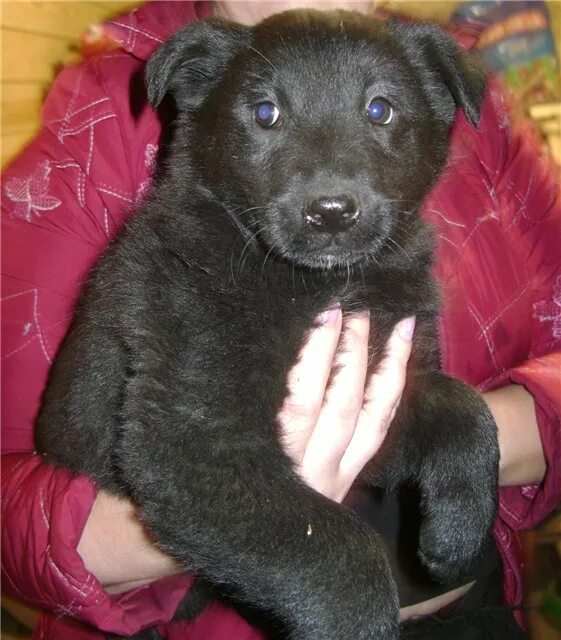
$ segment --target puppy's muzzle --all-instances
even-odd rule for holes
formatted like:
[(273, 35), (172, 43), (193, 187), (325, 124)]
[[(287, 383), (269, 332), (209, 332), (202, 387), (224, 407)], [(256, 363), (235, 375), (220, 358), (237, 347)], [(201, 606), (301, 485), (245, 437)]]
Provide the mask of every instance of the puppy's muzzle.
[(302, 214), (306, 222), (315, 230), (335, 234), (345, 231), (357, 222), (360, 216), (360, 209), (356, 199), (348, 195), (340, 195), (338, 196), (322, 196), (315, 199), (305, 205), (303, 209)]

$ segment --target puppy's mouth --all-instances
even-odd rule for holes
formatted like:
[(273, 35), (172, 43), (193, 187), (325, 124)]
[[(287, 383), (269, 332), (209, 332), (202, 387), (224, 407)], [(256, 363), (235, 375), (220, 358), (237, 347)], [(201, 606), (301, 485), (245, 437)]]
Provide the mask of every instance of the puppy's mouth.
[(324, 229), (308, 222), (305, 216), (299, 215), (297, 220), (278, 209), (269, 209), (266, 214), (255, 221), (260, 227), (258, 235), (263, 250), (286, 262), (310, 269), (327, 270), (347, 269), (351, 266), (372, 262), (376, 264), (379, 253), (388, 241), (392, 229), (391, 217), (386, 214), (364, 215), (358, 222), (343, 230)]
[[(284, 257), (291, 262), (312, 269), (331, 270), (346, 269), (350, 266), (368, 262), (375, 261), (376, 254), (379, 247), (371, 245), (367, 247), (357, 248), (349, 247), (338, 237), (334, 237), (325, 240), (322, 245), (313, 248), (306, 251), (284, 251)], [(381, 241), (375, 245), (382, 245)]]
[(314, 235), (302, 233), (294, 235), (283, 242), (279, 242), (277, 233), (273, 234), (274, 238), (268, 237), (268, 233), (263, 233), (261, 237), (264, 251), (269, 254), (273, 254), (279, 259), (304, 268), (316, 270), (346, 270), (351, 266), (369, 263), (378, 263), (377, 257), (387, 240), (387, 234), (377, 234), (367, 241), (353, 242), (347, 237), (336, 235), (319, 238)]

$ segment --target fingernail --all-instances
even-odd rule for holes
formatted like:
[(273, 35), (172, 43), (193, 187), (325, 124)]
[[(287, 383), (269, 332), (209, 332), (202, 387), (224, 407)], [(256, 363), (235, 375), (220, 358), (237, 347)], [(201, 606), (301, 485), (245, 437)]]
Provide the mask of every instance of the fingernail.
[(397, 326), (398, 332), (402, 339), (407, 341), (411, 341), (414, 335), (416, 318), (414, 316), (405, 319), (399, 322)]
[(339, 316), (341, 312), (340, 304), (336, 302), (336, 304), (320, 314), (317, 319), (317, 324), (324, 326), (331, 326), (337, 323)]

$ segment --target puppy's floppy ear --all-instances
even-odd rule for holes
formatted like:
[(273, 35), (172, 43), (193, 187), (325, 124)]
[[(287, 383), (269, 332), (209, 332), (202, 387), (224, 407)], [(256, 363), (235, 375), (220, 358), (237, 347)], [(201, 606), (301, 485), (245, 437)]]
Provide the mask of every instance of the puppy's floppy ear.
[[(457, 44), (435, 24), (427, 23), (402, 23), (392, 19), (388, 24), (388, 29), (406, 49), (410, 61), (417, 67), (428, 82), (428, 90), (432, 91), (433, 105), (438, 114), (445, 118), (450, 117), (450, 123), (454, 118), (455, 106), (460, 107), (464, 112), (469, 122), (474, 125), (478, 125), (486, 84), (485, 75), (481, 67), (460, 50)], [(450, 107), (450, 95), (454, 103), (452, 111)]]
[(173, 95), (179, 108), (196, 106), (211, 88), (218, 82), (228, 63), (234, 56), (249, 45), (250, 31), (247, 27), (217, 19), (194, 22), (181, 29), (169, 40), (157, 49), (148, 62), (145, 72), (145, 79), (149, 101), (156, 108), (168, 91)]

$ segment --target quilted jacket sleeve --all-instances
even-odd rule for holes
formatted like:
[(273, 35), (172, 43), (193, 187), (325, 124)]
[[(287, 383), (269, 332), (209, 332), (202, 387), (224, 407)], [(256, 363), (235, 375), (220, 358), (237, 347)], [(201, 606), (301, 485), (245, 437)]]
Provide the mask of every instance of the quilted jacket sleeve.
[(534, 527), (561, 503), (561, 196), (558, 170), (548, 157), (538, 157), (535, 139), (524, 126), (510, 123), (500, 88), (492, 85), (486, 104), (476, 150), (478, 174), (484, 185), (486, 204), (467, 244), (479, 262), (473, 262), (479, 290), (471, 292), (468, 314), (476, 320), (474, 332), (487, 350), (487, 358), (492, 364), (492, 374), (479, 386), (484, 390), (510, 384), (522, 384), (533, 396), (547, 467), (545, 478), (540, 485), (502, 488), (500, 500), (500, 518), (513, 531)]
[(159, 132), (158, 121), (149, 108), (130, 116), (129, 89), (141, 64), (125, 53), (114, 53), (62, 72), (44, 108), (44, 128), (40, 135), (4, 173), (2, 195), (3, 273), (3, 346), (2, 407), (3, 448), (2, 481), (2, 537), (3, 587), (11, 594), (48, 609), (78, 617), (104, 629), (128, 635), (143, 626), (168, 620), (189, 583), (187, 577), (171, 579), (114, 598), (107, 595), (98, 581), (85, 568), (76, 548), (97, 491), (89, 480), (46, 465), (33, 451), (33, 424), (50, 366), (67, 328), (82, 284), (96, 259), (148, 185)]
[(508, 151), (500, 160), (501, 180), (496, 186), (498, 196), (509, 200), (513, 211), (511, 223), (519, 228), (518, 244), (518, 258), (531, 276), (532, 303), (526, 323), (529, 343), (528, 357), (524, 361), (508, 368), (494, 386), (505, 383), (522, 384), (534, 397), (540, 434), (547, 466), (545, 477), (541, 484), (522, 487), (506, 487), (501, 490), (500, 505), (500, 517), (515, 531), (534, 527), (561, 504), (561, 193), (558, 169), (553, 167), (548, 158), (538, 158), (529, 136), (523, 131), (512, 131), (505, 147)]

